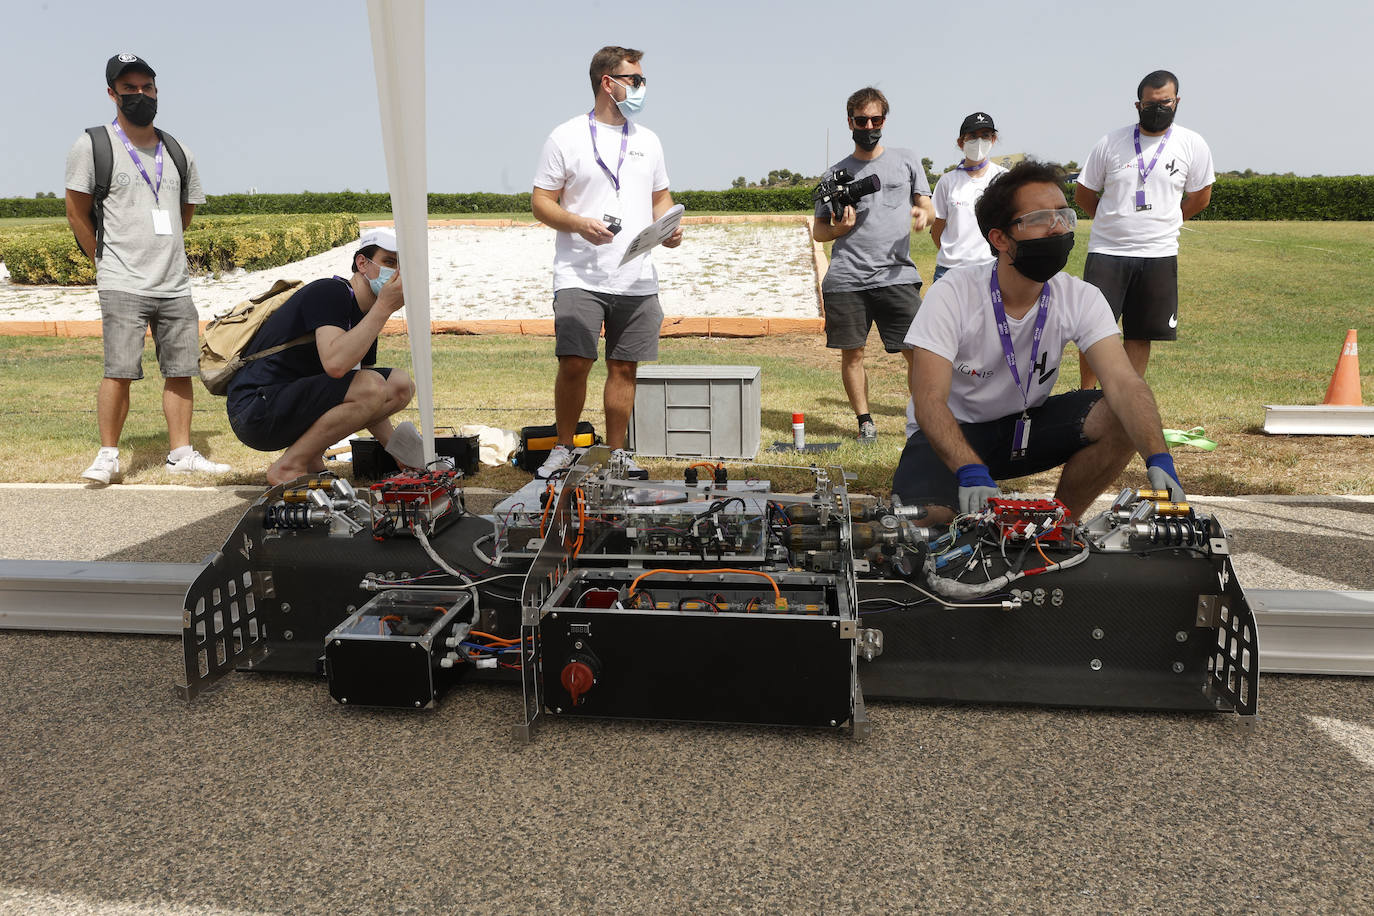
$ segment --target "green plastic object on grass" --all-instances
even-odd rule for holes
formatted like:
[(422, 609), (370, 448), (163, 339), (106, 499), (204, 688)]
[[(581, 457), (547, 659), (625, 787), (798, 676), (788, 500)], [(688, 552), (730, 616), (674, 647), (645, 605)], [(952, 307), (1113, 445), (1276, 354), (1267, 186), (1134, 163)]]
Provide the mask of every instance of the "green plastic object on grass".
[(1165, 428), (1162, 431), (1165, 442), (1172, 446), (1179, 445), (1190, 445), (1209, 452), (1217, 449), (1217, 443), (1206, 437), (1204, 428), (1199, 425), (1188, 430), (1182, 430)]

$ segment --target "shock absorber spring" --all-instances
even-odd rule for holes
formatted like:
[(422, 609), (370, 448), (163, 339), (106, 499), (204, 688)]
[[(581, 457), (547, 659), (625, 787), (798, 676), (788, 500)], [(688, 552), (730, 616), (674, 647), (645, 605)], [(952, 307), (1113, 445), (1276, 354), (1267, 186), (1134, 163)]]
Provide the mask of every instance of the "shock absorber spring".
[(279, 503), (266, 508), (263, 523), (265, 529), (306, 529), (313, 523), (312, 512), (313, 507), (307, 504), (300, 504), (290, 505), (283, 503)]
[(1203, 534), (1194, 523), (1183, 519), (1156, 519), (1151, 525), (1150, 541), (1163, 546), (1194, 546), (1203, 542)]

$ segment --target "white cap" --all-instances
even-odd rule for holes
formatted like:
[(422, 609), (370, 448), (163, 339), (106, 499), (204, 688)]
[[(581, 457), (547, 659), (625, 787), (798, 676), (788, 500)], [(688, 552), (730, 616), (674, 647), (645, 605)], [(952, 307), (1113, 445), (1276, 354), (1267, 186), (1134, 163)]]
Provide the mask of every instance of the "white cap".
[(388, 227), (369, 227), (362, 230), (359, 241), (359, 248), (375, 245), (392, 252), (399, 251), (395, 233), (393, 229)]

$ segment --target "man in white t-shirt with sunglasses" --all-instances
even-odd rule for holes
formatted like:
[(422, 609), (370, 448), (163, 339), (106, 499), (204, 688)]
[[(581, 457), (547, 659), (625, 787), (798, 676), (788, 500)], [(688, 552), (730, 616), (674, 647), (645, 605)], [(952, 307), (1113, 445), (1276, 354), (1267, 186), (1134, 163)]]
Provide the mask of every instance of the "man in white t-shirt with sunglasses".
[[(633, 119), (643, 106), (647, 87), (639, 50), (607, 45), (594, 55), (589, 70), (595, 106), (556, 127), (545, 142), (533, 181), (532, 210), (537, 220), (557, 230), (554, 265), (554, 315), (558, 369), (554, 390), (557, 443), (535, 475), (544, 480), (572, 465), (575, 431), (585, 402), (587, 381), (598, 354), (598, 341), (604, 329), (607, 372), (604, 394), (607, 444), (632, 477), (644, 474), (624, 450), (630, 414), (634, 406), (638, 362), (656, 359), (663, 314), (658, 299), (658, 279), (650, 252), (620, 264), (632, 239), (674, 206), (659, 137)], [(672, 249), (682, 242), (680, 226), (662, 245)]]

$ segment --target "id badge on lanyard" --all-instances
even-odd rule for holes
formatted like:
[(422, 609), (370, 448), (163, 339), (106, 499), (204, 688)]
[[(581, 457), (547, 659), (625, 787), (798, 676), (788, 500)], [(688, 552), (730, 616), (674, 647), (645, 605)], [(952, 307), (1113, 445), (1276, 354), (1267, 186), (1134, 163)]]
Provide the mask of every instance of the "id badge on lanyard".
[(629, 123), (628, 119), (622, 126), (619, 153), (616, 167), (613, 172), (601, 157), (597, 143), (597, 130), (594, 111), (588, 112), (588, 120), (592, 149), (595, 160), (606, 176), (614, 189), (614, 197), (607, 202), (602, 221), (614, 236), (623, 228), (622, 216), (620, 172), (625, 160), (628, 145)]
[(1155, 152), (1148, 167), (1144, 163), (1140, 139), (1140, 129), (1138, 125), (1134, 128), (1134, 144), (1139, 182), (1139, 187), (1135, 195), (1135, 210), (1138, 212), (1152, 210), (1152, 205), (1147, 202), (1145, 186), (1147, 181), (1172, 133), (1172, 126), (1167, 130), (1156, 147)]
[(154, 235), (173, 235), (172, 225), (169, 212), (165, 209), (155, 208), (151, 211)]
[(1024, 411), (1015, 424), (1012, 440), (1012, 447), (1010, 456), (1013, 461), (1025, 458), (1028, 450), (1029, 436), (1032, 422), (1028, 412)]
[(997, 265), (993, 265), (990, 281), (990, 293), (997, 329), (1004, 353), (1004, 357), (1017, 388), (1023, 396), (1023, 412), (1014, 425), (1010, 454), (1012, 460), (1024, 459), (1028, 452), (1031, 419), (1029, 415), (1028, 392), (1033, 384), (1036, 362), (1046, 322), (1051, 294), (1048, 282), (1044, 284), (1037, 302), (1029, 373), (1025, 385), (1022, 385), (1008, 320), (1006, 315), (997, 274)]

